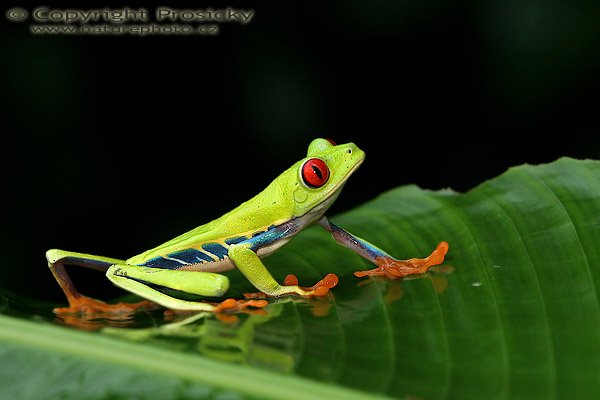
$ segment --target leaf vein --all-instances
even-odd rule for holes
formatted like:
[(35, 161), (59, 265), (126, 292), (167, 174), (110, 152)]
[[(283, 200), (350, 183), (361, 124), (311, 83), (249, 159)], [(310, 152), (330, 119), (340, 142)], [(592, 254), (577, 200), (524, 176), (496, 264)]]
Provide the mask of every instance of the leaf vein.
[(550, 384), (552, 388), (551, 393), (553, 393), (553, 397), (556, 398), (556, 377), (557, 373), (555, 355), (554, 342), (549, 332), (551, 331), (548, 313), (548, 307), (541, 288), (541, 284), (535, 264), (531, 258), (529, 251), (523, 237), (523, 235), (512, 217), (493, 196), (488, 194), (482, 186), (482, 191), (496, 206), (506, 217), (510, 223), (522, 244), (526, 256), (532, 268), (533, 273), (535, 277), (538, 291), (542, 306), (546, 329), (545, 331), (548, 341), (550, 360), (551, 373), (550, 376)]
[(503, 397), (507, 399), (508, 393), (507, 391), (510, 386), (510, 364), (508, 360), (508, 348), (506, 336), (506, 329), (503, 322), (498, 301), (490, 275), (485, 265), (483, 257), (481, 254), (480, 246), (474, 238), (469, 228), (462, 220), (461, 216), (453, 205), (448, 205), (448, 209), (455, 215), (455, 220), (464, 228), (475, 247), (483, 272), (489, 285), (494, 306), (496, 319), (499, 327), (500, 327), (500, 342), (502, 349), (502, 360), (503, 374), (505, 382)]

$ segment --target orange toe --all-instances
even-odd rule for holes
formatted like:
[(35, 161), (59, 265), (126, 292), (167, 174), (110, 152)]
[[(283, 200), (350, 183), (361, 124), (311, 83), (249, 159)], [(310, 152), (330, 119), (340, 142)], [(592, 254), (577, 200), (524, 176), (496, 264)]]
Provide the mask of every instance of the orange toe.
[(286, 276), (284, 280), (284, 285), (287, 286), (293, 286), (298, 285), (299, 282), (297, 277), (294, 275), (290, 274)]
[(436, 248), (426, 260), (425, 266), (432, 266), (441, 264), (444, 260), (445, 256), (449, 250), (449, 246), (447, 242), (443, 241), (438, 244)]

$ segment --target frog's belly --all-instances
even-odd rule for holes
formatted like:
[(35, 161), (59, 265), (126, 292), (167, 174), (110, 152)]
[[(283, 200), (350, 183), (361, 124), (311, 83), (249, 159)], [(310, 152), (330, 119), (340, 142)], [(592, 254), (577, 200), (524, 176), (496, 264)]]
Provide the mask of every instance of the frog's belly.
[(212, 272), (217, 273), (230, 270), (235, 268), (234, 264), (226, 255), (224, 258), (217, 261), (199, 263), (193, 264), (189, 264), (181, 266), (178, 270), (196, 271), (207, 272)]

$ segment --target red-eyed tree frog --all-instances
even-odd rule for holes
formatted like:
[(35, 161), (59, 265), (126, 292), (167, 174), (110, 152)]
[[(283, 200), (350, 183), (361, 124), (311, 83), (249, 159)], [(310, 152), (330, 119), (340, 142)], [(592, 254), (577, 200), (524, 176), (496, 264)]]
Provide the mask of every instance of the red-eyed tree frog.
[[(289, 275), (282, 286), (275, 280), (260, 260), (281, 247), (308, 225), (318, 224), (330, 232), (336, 241), (377, 265), (373, 270), (355, 272), (355, 276), (383, 276), (397, 278), (426, 272), (432, 266), (441, 264), (448, 249), (447, 242), (441, 242), (429, 257), (398, 260), (366, 241), (355, 236), (330, 222), (324, 214), (336, 199), (347, 180), (365, 159), (365, 153), (352, 143), (337, 145), (326, 139), (315, 139), (309, 145), (307, 156), (282, 173), (258, 195), (217, 219), (196, 228), (154, 248), (125, 260), (52, 249), (46, 252), (49, 268), (67, 297), (69, 307), (54, 310), (58, 313), (88, 313), (127, 310), (134, 310), (152, 303), (144, 302), (132, 305), (124, 304), (111, 305), (82, 295), (77, 291), (65, 269), (65, 265), (81, 266), (104, 271), (109, 280), (117, 286), (167, 308), (177, 310), (221, 311), (227, 309), (239, 309), (250, 306), (263, 307), (268, 303), (260, 298), (293, 294), (303, 296), (323, 296), (338, 283), (337, 275), (329, 274), (311, 287), (300, 287), (295, 276)], [(161, 288), (209, 297), (222, 297), (229, 288), (229, 279), (220, 272), (237, 268), (261, 292), (245, 296), (248, 300), (228, 299), (218, 304), (185, 300), (164, 293)]]

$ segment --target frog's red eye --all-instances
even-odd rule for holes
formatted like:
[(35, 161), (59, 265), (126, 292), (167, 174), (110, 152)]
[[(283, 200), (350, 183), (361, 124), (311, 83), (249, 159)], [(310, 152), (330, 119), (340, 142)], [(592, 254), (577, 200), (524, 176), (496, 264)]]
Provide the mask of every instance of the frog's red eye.
[(328, 138), (324, 139), (331, 144), (331, 145), (336, 146), (336, 144), (332, 139)]
[(311, 158), (304, 163), (301, 169), (301, 175), (304, 183), (308, 186), (312, 188), (318, 188), (324, 185), (327, 181), (329, 177), (329, 169), (325, 162), (318, 158)]

